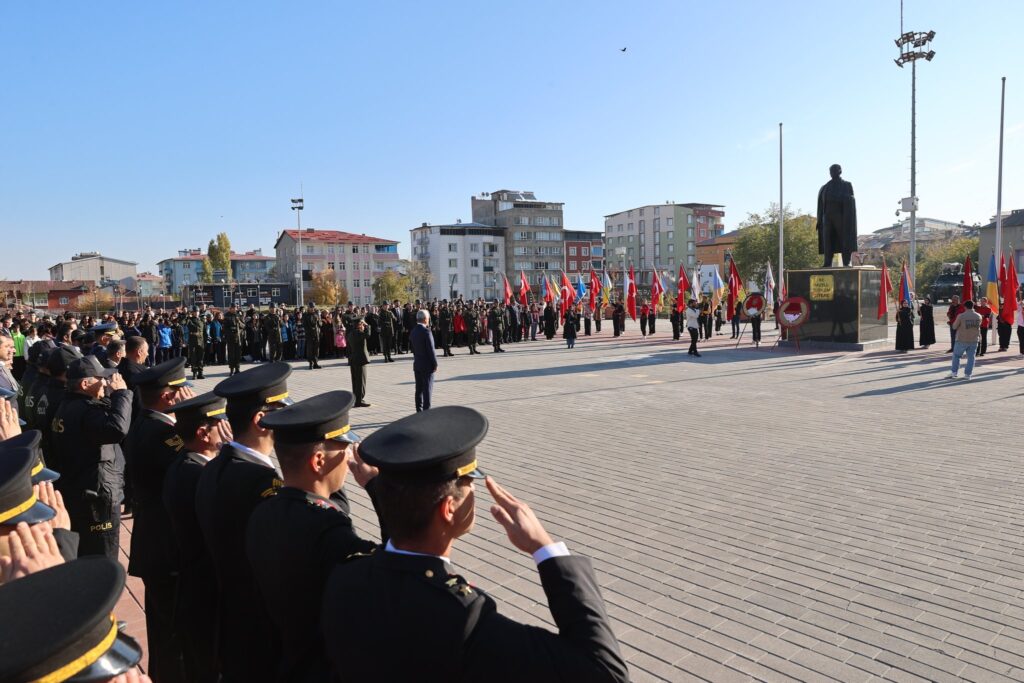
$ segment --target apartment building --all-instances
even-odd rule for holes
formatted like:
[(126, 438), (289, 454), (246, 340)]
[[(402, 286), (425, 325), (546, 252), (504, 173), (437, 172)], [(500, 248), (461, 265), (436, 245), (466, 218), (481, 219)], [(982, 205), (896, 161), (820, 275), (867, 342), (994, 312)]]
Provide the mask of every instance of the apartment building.
[(539, 292), (545, 273), (551, 271), (558, 272), (564, 265), (564, 238), (563, 203), (538, 200), (534, 192), (503, 189), (471, 197), (473, 223), (505, 229), (505, 269), (511, 282), (520, 272), (524, 272), (535, 293)]
[(372, 285), (376, 278), (388, 270), (394, 270), (399, 267), (398, 246), (399, 242), (367, 235), (334, 230), (303, 228), (301, 233), (297, 230), (282, 230), (275, 244), (278, 278), (286, 281), (299, 275), (299, 256), (301, 252), (302, 280), (304, 292), (310, 289), (313, 274), (325, 270), (334, 270), (335, 279), (345, 286), (353, 303), (363, 305), (374, 303)]
[[(500, 275), (505, 272), (505, 229), (474, 222), (464, 223), (458, 220), (455, 224), (433, 225), (426, 223), (410, 230), (412, 245), (412, 260), (425, 265), (433, 277), (431, 282), (420, 296), (425, 299), (454, 299), (461, 295), (467, 299), (483, 298), (491, 300), (502, 294), (504, 281)], [(510, 273), (509, 281), (518, 282)]]

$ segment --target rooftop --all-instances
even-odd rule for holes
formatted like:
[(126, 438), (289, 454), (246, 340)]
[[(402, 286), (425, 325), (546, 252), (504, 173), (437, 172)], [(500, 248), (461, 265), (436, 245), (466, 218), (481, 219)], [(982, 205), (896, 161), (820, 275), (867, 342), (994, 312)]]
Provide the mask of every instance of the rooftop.
[(733, 230), (711, 238), (697, 242), (697, 246), (708, 246), (723, 243), (732, 243), (737, 239), (740, 233), (740, 230)]
[[(1024, 226), (1024, 209), (1013, 209), (1009, 215), (1003, 217), (1002, 224), (1002, 228)], [(982, 229), (994, 229), (996, 226), (996, 222), (994, 221), (982, 227)]]
[(648, 204), (607, 214), (604, 217), (606, 218), (631, 211), (648, 208), (668, 206), (679, 206), (691, 209), (716, 209), (723, 208), (726, 206), (716, 204), (699, 202), (681, 203), (677, 203), (673, 201), (665, 201), (667, 202), (656, 204)]
[[(341, 243), (380, 243), (397, 245), (398, 241), (369, 236), (364, 233), (358, 234), (335, 230), (322, 230), (310, 228), (306, 228), (301, 231), (301, 238), (318, 242)], [(286, 234), (296, 241), (300, 235), (298, 230), (283, 230), (275, 243), (275, 250), (282, 239)]]
[(99, 259), (107, 261), (115, 262), (127, 265), (137, 265), (137, 262), (105, 256), (96, 252), (84, 252), (73, 255), (71, 259), (67, 261), (60, 262), (50, 267), (52, 268), (71, 263), (75, 263), (88, 260)]
[[(232, 252), (231, 257), (231, 261), (269, 261), (276, 260), (276, 257), (263, 255), (258, 250), (242, 253)], [(199, 250), (180, 251), (178, 256), (161, 260), (158, 265), (168, 262), (175, 261), (202, 261), (206, 255)]]
[(54, 280), (0, 280), (0, 290), (9, 291), (13, 289), (38, 291), (61, 290), (70, 290), (80, 288), (90, 288), (95, 284), (91, 281), (73, 280), (64, 281)]

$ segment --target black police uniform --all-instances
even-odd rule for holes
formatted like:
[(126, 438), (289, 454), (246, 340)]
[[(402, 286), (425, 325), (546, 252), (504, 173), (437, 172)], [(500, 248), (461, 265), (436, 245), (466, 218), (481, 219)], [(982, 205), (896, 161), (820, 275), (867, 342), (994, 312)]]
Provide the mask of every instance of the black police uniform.
[[(167, 470), (183, 449), (182, 438), (176, 433), (173, 417), (145, 407), (129, 432), (124, 447), (132, 463), (131, 473), (134, 513), (128, 573), (141, 578), (145, 587), (145, 611), (150, 671), (155, 679), (161, 681), (184, 680), (181, 668), (181, 648), (173, 629), (173, 616), (178, 568), (177, 555), (174, 550), (170, 518), (163, 501), (164, 480)], [(135, 376), (136, 391), (146, 387), (172, 387), (185, 385), (185, 359), (178, 358), (165, 361)]]
[[(271, 622), (257, 590), (245, 551), (245, 531), (252, 511), (259, 503), (272, 496), (283, 483), (278, 472), (256, 457), (228, 443), (223, 446), (219, 455), (204, 468), (196, 492), (196, 510), (200, 528), (213, 561), (218, 587), (217, 624), (217, 657), (222, 681), (253, 683), (273, 680), (279, 658), (279, 645)], [(278, 362), (258, 366), (222, 381), (215, 389), (216, 394), (227, 399), (229, 412), (236, 406), (259, 406), (286, 401), (287, 393), (286, 380), (291, 371), (289, 364)]]
[(65, 394), (67, 383), (61, 377), (66, 371), (68, 364), (81, 357), (80, 351), (69, 345), (61, 344), (47, 354), (46, 363), (49, 372), (42, 395), (35, 403), (35, 424), (42, 433), (41, 447), (47, 462), (52, 467), (60, 472), (62, 466), (58, 461), (59, 457), (52, 445), (53, 422)]
[[(171, 525), (177, 559), (178, 579), (173, 616), (173, 628), (182, 650), (184, 672), (187, 680), (196, 683), (215, 683), (217, 679), (215, 653), (217, 584), (211, 556), (205, 545), (196, 512), (196, 492), (199, 480), (208, 459), (200, 454), (183, 449), (168, 468), (164, 478), (163, 499)], [(169, 412), (196, 425), (223, 417), (225, 401), (211, 392), (174, 405)]]
[(389, 309), (383, 309), (378, 316), (379, 323), (380, 349), (384, 356), (386, 362), (392, 362), (392, 355), (395, 333), (395, 317)]
[[(618, 648), (590, 561), (582, 556), (555, 556), (543, 560), (537, 568), (558, 633), (519, 623), (499, 614), (494, 600), (450, 570), (450, 565), (441, 557), (402, 554), (389, 547), (339, 565), (329, 578), (323, 599), (322, 627), (333, 672), (341, 679), (434, 682), (465, 681), (510, 682), (533, 681), (628, 682), (628, 670)], [(487, 431), (486, 418), (469, 408), (449, 406), (414, 414), (383, 427), (365, 440), (359, 451), (365, 461), (380, 468), (379, 478), (429, 483), (462, 476), (478, 477), (475, 448)], [(356, 615), (352, 618), (336, 618), (337, 614)]]
[[(51, 443), (61, 477), (56, 486), (62, 493), (74, 529), (80, 536), (79, 555), (104, 555), (116, 561), (119, 552), (120, 508), (123, 499), (124, 475), (124, 458), (121, 445), (130, 428), (132, 391), (119, 388), (107, 398), (97, 400), (83, 394), (69, 391), (62, 401), (51, 424)], [(88, 362), (95, 365), (89, 372), (109, 374), (113, 371), (101, 367), (94, 357), (76, 360), (68, 370), (68, 381), (74, 381), (76, 364)]]

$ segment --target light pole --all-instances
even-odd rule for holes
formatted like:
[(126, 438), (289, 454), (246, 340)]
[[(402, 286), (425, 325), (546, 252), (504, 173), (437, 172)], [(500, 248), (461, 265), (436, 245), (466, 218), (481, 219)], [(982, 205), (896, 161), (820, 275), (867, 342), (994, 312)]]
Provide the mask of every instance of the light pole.
[(297, 255), (298, 271), (296, 278), (298, 282), (297, 291), (297, 304), (300, 311), (304, 304), (304, 285), (302, 277), (302, 243), (301, 220), (301, 212), (304, 208), (304, 198), (291, 198), (291, 209), (296, 211), (298, 240), (297, 241)]
[(910, 197), (903, 201), (902, 210), (910, 212), (910, 235), (909, 258), (910, 278), (912, 282), (916, 282), (916, 214), (918, 206), (918, 199), (916, 193), (916, 61), (922, 58), (930, 62), (936, 54), (929, 44), (935, 35), (935, 31), (921, 32), (902, 32), (902, 4), (901, 6), (901, 35), (894, 41), (900, 52), (900, 56), (893, 61), (901, 68), (909, 62), (912, 66), (911, 139), (911, 164)]

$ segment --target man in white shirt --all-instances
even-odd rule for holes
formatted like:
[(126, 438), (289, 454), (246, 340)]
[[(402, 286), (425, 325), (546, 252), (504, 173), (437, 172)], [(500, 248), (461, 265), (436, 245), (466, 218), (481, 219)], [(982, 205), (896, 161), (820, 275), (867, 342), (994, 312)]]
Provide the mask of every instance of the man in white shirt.
[(691, 340), (688, 354), (699, 357), (702, 355), (697, 351), (697, 342), (699, 334), (699, 328), (700, 324), (699, 319), (700, 315), (696, 300), (690, 299), (685, 312), (685, 324)]

